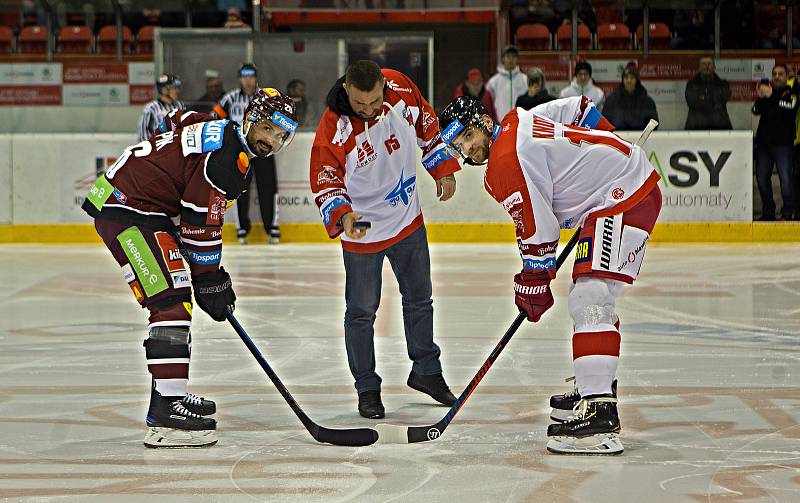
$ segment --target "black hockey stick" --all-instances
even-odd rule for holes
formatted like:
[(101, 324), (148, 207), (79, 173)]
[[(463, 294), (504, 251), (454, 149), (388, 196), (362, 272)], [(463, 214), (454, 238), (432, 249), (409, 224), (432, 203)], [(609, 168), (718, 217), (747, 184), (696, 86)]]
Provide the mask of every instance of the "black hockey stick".
[[(380, 424), (376, 426), (381, 443), (413, 443), (434, 440), (439, 438), (483, 378), (517, 330), (525, 320), (527, 315), (521, 311), (492, 352), (442, 420), (431, 426), (401, 426), (386, 424)], [(562, 265), (577, 242), (580, 234), (580, 228), (578, 228), (557, 258), (556, 271)]]
[(232, 313), (228, 310), (226, 317), (267, 375), (294, 412), (315, 440), (319, 442), (343, 446), (366, 446), (375, 443), (378, 439), (378, 434), (375, 430), (367, 428), (341, 429), (330, 429), (319, 425), (309, 418), (297, 403), (288, 390), (269, 365), (257, 347)]

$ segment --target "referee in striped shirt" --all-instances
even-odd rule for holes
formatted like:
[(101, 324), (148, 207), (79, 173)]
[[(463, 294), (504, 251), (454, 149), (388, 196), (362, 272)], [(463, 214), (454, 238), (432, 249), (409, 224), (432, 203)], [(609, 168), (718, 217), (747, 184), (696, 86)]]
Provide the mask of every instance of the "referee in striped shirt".
[[(260, 212), (270, 244), (278, 244), (280, 237), (280, 231), (278, 223), (278, 201), (276, 167), (274, 156), (264, 158), (258, 157), (251, 159), (252, 167), (260, 204)], [(241, 124), (246, 109), (252, 96), (258, 88), (257, 69), (253, 63), (244, 63), (238, 71), (240, 87), (225, 94), (213, 108), (214, 114), (221, 119), (227, 118)], [(237, 236), (241, 244), (247, 244), (251, 223), (249, 216), (250, 200), (250, 190), (243, 193), (236, 201), (237, 213)]]
[(143, 141), (149, 139), (158, 129), (165, 116), (171, 111), (184, 108), (183, 103), (178, 100), (181, 85), (181, 81), (177, 76), (170, 74), (164, 74), (159, 76), (156, 82), (156, 87), (158, 95), (157, 99), (149, 102), (145, 105), (139, 120), (139, 131), (138, 133), (139, 141)]

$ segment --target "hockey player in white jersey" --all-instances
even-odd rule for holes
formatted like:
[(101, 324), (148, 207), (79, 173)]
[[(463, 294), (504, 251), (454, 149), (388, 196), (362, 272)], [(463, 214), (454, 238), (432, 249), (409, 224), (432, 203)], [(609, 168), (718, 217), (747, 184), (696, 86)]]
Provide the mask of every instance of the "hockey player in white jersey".
[(514, 222), (523, 270), (514, 276), (515, 304), (534, 323), (554, 304), (549, 282), (555, 277), (556, 251), (561, 228), (581, 228), (567, 301), (574, 326), (572, 345), (576, 392), (550, 398), (556, 408), (574, 404), (574, 412), (563, 421), (549, 425), (547, 450), (562, 454), (617, 454), (623, 451), (614, 382), (619, 359), (620, 331), (614, 304), (624, 285), (632, 283), (639, 273), (645, 249), (661, 207), (660, 179), (641, 148), (611, 133), (612, 127), (585, 96), (555, 100), (527, 111), (518, 108), (509, 112), (498, 126), (477, 101), (462, 96), (450, 103), (440, 116), (441, 138), (453, 155), (471, 165), (487, 164), (484, 180), (485, 190), (507, 210)]

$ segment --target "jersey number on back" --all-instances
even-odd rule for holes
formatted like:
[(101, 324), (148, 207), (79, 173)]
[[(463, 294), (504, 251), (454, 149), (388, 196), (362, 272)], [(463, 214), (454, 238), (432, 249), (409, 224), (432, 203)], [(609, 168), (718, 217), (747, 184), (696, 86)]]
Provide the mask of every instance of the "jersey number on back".
[[(560, 135), (574, 145), (579, 147), (584, 143), (595, 145), (605, 145), (615, 149), (625, 155), (630, 157), (631, 149), (631, 145), (612, 133), (564, 124)], [(533, 137), (538, 138), (555, 139), (555, 126), (553, 122), (538, 116), (534, 116), (533, 127)]]
[(142, 157), (146, 156), (152, 152), (152, 145), (148, 139), (135, 145), (127, 147), (123, 153), (111, 167), (107, 170), (106, 175), (107, 178), (111, 179), (120, 168), (122, 168), (132, 154), (138, 157)]
[(580, 147), (582, 143), (597, 144), (606, 145), (615, 149), (627, 156), (630, 156), (631, 149), (629, 144), (612, 133), (601, 133), (594, 130), (573, 126), (564, 125), (562, 136), (566, 138), (573, 144)]

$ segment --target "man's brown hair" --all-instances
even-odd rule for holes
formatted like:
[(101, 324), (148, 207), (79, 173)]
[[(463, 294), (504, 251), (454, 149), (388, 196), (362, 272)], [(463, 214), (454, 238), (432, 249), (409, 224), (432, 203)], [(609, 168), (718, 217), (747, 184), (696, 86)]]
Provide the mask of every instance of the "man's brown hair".
[(359, 60), (349, 65), (346, 71), (345, 80), (346, 84), (352, 86), (361, 91), (371, 91), (379, 81), (383, 81), (383, 75), (379, 66), (374, 62), (370, 60)]

